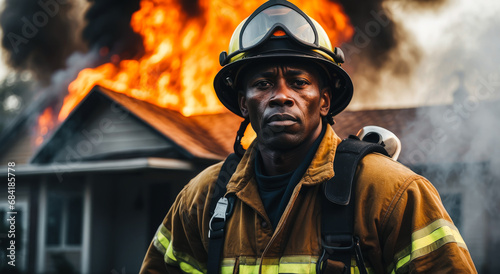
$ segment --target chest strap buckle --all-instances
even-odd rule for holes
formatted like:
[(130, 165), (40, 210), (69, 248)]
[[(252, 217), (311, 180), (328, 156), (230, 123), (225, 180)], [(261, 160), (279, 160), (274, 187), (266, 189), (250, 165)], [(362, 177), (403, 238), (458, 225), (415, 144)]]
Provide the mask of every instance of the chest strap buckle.
[(218, 200), (212, 216), (209, 223), (209, 231), (208, 236), (210, 239), (215, 238), (222, 238), (224, 234), (224, 229), (227, 218), (232, 212), (233, 205), (234, 201), (234, 197), (228, 197), (230, 198), (222, 197)]

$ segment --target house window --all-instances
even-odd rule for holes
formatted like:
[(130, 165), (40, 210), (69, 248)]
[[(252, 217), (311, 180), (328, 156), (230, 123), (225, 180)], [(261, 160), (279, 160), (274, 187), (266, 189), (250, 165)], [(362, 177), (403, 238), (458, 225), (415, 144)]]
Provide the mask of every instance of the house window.
[(46, 243), (47, 247), (62, 247), (81, 246), (82, 242), (83, 200), (81, 193), (66, 193), (52, 193), (48, 194), (47, 205), (47, 216), (46, 239)]

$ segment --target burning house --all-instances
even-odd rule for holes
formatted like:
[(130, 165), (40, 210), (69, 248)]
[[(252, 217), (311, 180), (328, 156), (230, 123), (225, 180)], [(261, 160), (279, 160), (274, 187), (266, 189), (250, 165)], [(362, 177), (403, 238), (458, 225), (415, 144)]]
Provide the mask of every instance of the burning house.
[[(11, 52), (10, 65), (19, 69), (28, 69), (49, 85), (43, 88), (45, 93), (0, 136), (0, 164), (16, 163), (16, 224), (16, 266), (22, 273), (137, 273), (144, 254), (155, 231), (177, 194), (188, 181), (206, 167), (223, 159), (231, 152), (240, 118), (225, 111), (213, 92), (212, 80), (219, 67), (217, 58), (220, 51), (226, 48), (232, 31), (241, 20), (260, 4), (249, 1), (238, 3), (226, 1), (122, 1), (99, 0), (88, 3), (53, 0), (41, 6), (32, 1), (9, 1), (0, 19), (4, 33), (22, 33), (22, 24), (5, 15), (10, 12), (20, 18), (24, 16), (38, 30), (30, 42), (4, 45)], [(334, 129), (343, 138), (367, 125), (377, 125), (389, 129), (401, 138), (403, 145), (400, 161), (430, 179), (436, 186), (469, 247), (478, 270), (485, 273), (500, 269), (491, 252), (500, 246), (500, 236), (493, 228), (499, 224), (500, 205), (495, 198), (499, 193), (498, 157), (492, 157), (499, 149), (493, 145), (495, 136), (479, 125), (485, 121), (494, 121), (498, 114), (495, 82), (478, 80), (480, 87), (456, 97), (454, 104), (417, 108), (347, 111), (337, 116)], [(406, 41), (404, 35), (383, 8), (382, 1), (373, 1), (360, 7), (348, 1), (293, 1), (323, 25), (335, 44), (342, 46), (352, 62), (345, 68), (354, 72), (354, 83), (371, 83), (376, 87), (378, 69), (386, 69), (390, 60), (394, 76), (404, 78), (413, 70), (411, 64), (419, 60), (419, 52), (410, 44), (400, 47)], [(354, 100), (368, 101), (374, 98), (366, 88), (360, 88)], [(52, 14), (44, 26), (34, 15), (41, 11)], [(6, 238), (4, 222), (0, 235), (1, 253), (4, 258)], [(85, 10), (86, 25), (74, 19)], [(0, 207), (0, 219), (5, 220), (7, 209)], [(88, 43), (86, 54), (76, 52), (85, 48), (82, 39)], [(1, 196), (0, 205), (7, 205), (6, 197)], [(8, 174), (1, 170), (0, 177), (4, 181)], [(497, 127), (490, 127), (492, 133), (500, 133)], [(32, 7), (23, 11), (21, 2)]]

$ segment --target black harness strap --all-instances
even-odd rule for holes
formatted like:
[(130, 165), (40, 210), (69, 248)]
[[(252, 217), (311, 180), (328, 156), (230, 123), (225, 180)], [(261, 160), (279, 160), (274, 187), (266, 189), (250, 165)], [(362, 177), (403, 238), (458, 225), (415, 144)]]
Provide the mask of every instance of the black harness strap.
[(351, 257), (354, 254), (361, 274), (367, 273), (364, 263), (359, 244), (359, 238), (355, 237), (354, 232), (354, 212), (355, 202), (352, 193), (355, 188), (355, 181), (354, 179), (357, 167), (361, 159), (368, 154), (374, 152), (378, 152), (385, 155), (388, 155), (384, 148), (380, 145), (372, 143), (361, 141), (355, 136), (351, 136), (339, 144), (335, 157), (334, 164), (335, 176), (324, 185), (324, 196), (322, 200), (322, 217), (321, 224), (323, 253), (317, 265), (317, 272), (321, 274), (320, 270), (325, 267), (325, 263), (329, 259), (335, 261), (340, 261), (345, 264), (344, 273), (350, 273)]
[(226, 220), (232, 213), (235, 197), (230, 195), (225, 197), (227, 190), (226, 186), (234, 173), (245, 151), (241, 144), (244, 133), (249, 123), (249, 119), (245, 119), (240, 125), (234, 145), (234, 151), (236, 152), (229, 155), (224, 162), (219, 173), (210, 203), (210, 210), (211, 218), (209, 224), (209, 240), (208, 253), (207, 274), (215, 274), (219, 273), (224, 243), (224, 231)]
[(231, 153), (226, 159), (222, 166), (217, 179), (214, 191), (211, 198), (210, 205), (210, 210), (211, 218), (209, 224), (209, 236), (207, 273), (210, 274), (215, 274), (219, 272), (224, 242), (224, 231), (226, 219), (231, 215), (235, 198), (232, 196), (224, 197), (227, 191), (226, 187), (232, 175), (235, 171), (237, 166), (241, 159), (238, 155)]

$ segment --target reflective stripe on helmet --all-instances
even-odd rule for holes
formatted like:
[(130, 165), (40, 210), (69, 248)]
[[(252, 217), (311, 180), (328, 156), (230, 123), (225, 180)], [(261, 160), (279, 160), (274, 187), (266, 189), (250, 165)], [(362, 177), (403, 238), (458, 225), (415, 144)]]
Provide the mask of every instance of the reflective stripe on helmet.
[(450, 222), (443, 219), (439, 219), (412, 234), (412, 243), (395, 255), (395, 267), (393, 263), (390, 268), (390, 273), (396, 273), (401, 271), (406, 272), (406, 270), (409, 266), (410, 262), (418, 258), (428, 254), (449, 243), (456, 243), (463, 248), (468, 249), (457, 228)]

